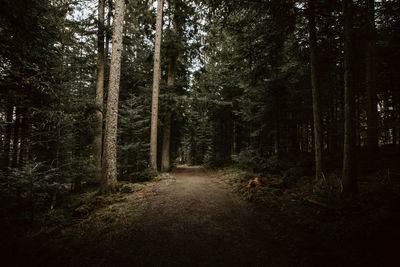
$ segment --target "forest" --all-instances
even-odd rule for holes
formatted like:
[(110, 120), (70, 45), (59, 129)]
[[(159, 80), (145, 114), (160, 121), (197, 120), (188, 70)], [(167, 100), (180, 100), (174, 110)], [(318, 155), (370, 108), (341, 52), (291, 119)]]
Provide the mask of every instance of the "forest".
[(0, 0), (0, 250), (2, 266), (389, 266), (397, 259), (400, 216), (400, 1), (391, 0), (85, 0)]

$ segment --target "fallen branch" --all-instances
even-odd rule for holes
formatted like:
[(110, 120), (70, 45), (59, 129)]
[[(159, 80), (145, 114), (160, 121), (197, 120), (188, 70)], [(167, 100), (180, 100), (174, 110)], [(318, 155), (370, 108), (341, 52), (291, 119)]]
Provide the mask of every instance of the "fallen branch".
[(327, 204), (323, 203), (320, 202), (312, 199), (306, 198), (308, 199), (304, 199), (308, 202), (322, 207), (328, 208), (329, 206)]
[(324, 172), (321, 172), (323, 179), (326, 185), (328, 185), (327, 182)]

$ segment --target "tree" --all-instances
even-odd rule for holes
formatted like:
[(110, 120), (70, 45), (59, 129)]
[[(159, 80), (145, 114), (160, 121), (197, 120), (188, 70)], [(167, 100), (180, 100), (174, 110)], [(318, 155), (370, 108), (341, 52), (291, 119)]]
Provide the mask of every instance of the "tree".
[(13, 112), (13, 105), (10, 104), (7, 106), (6, 125), (5, 129), (6, 131), (4, 153), (4, 163), (3, 167), (6, 172), (8, 171), (8, 169), (10, 162), (11, 141), (12, 139), (12, 132)]
[(107, 108), (105, 128), (105, 132), (103, 156), (103, 175), (101, 188), (102, 192), (111, 191), (115, 191), (117, 183), (117, 157), (116, 153), (117, 137), (118, 107), (121, 66), (122, 40), (125, 6), (125, 0), (117, 0), (115, 6), (115, 13), (113, 31), (112, 52), (111, 57), (109, 82), (108, 89)]
[(315, 9), (314, 0), (308, 0), (308, 8), (309, 24), (308, 24), (310, 39), (310, 55), (311, 71), (312, 93), (313, 110), (314, 132), (315, 168), (315, 177), (317, 180), (321, 178), (323, 170), (322, 167), (322, 140), (321, 129), (320, 106), (318, 76), (318, 68), (317, 61), (318, 63), (317, 52), (316, 28), (315, 23)]
[(98, 7), (98, 38), (97, 43), (98, 47), (97, 60), (97, 69), (96, 92), (96, 118), (97, 122), (96, 133), (93, 141), (93, 145), (94, 165), (96, 168), (96, 181), (101, 182), (102, 143), (103, 113), (103, 105), (104, 83), (104, 73), (105, 69), (104, 50), (104, 17), (105, 5), (104, 0), (99, 0)]
[(152, 103), (151, 123), (150, 144), (150, 165), (153, 170), (157, 170), (157, 135), (158, 113), (158, 106), (159, 86), (161, 75), (161, 70), (160, 66), (161, 56), (160, 50), (161, 50), (162, 24), (163, 0), (159, 0), (157, 8), (156, 29), (155, 47), (153, 71), (153, 80)]
[[(173, 110), (168, 110), (163, 123), (163, 129), (162, 148), (161, 171), (164, 172), (169, 171), (171, 167), (170, 159), (171, 127), (172, 116)], [(177, 53), (173, 52), (169, 57), (168, 70), (168, 74), (167, 87), (171, 90), (174, 86), (176, 69)], [(177, 6), (178, 8), (177, 1), (179, 0), (174, 0), (174, 11), (175, 13), (173, 17), (173, 21), (172, 32), (175, 38), (178, 31), (178, 13)]]
[(378, 145), (377, 118), (378, 120), (377, 107), (376, 80), (375, 77), (375, 23), (374, 0), (366, 0), (367, 24), (366, 22), (367, 31), (366, 29), (367, 34), (365, 58), (365, 65), (366, 69), (365, 74), (365, 82), (367, 94), (367, 137), (368, 147), (372, 156), (376, 152)]
[(354, 156), (354, 147), (355, 143), (354, 136), (354, 124), (352, 120), (353, 112), (353, 87), (352, 80), (353, 76), (352, 63), (352, 21), (352, 0), (343, 0), (343, 7), (344, 31), (344, 106), (344, 142), (342, 178), (343, 184), (343, 193), (348, 194), (354, 193), (357, 189), (357, 184), (355, 175)]

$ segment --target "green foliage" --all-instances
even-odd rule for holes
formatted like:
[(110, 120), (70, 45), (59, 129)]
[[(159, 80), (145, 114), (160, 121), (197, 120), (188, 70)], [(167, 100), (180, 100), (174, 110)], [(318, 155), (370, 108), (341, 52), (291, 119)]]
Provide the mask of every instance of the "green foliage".
[[(184, 135), (182, 141), (182, 153), (184, 153), (185, 161), (186, 163), (194, 165), (213, 163), (218, 159), (212, 157), (213, 142), (211, 134), (212, 134), (212, 129), (207, 123), (207, 119), (206, 114), (202, 113), (201, 108), (207, 103), (196, 102), (192, 102), (191, 105), (190, 113), (187, 113), (188, 119), (188, 123), (186, 123), (184, 131)], [(198, 107), (201, 110), (197, 110)]]
[(152, 175), (148, 167), (149, 149), (149, 143), (148, 136), (150, 125), (150, 117), (149, 110), (147, 107), (148, 101), (144, 102), (144, 98), (139, 98), (132, 95), (126, 100), (121, 102), (119, 116), (119, 120), (118, 139), (119, 143), (118, 150), (118, 166), (120, 174), (120, 178), (123, 180), (128, 180), (133, 182), (138, 181), (145, 181), (151, 179)]
[(252, 149), (245, 149), (247, 150), (243, 150), (237, 155), (232, 155), (232, 159), (235, 164), (241, 168), (246, 169), (253, 171), (260, 171), (265, 170), (267, 164), (269, 160), (269, 158), (266, 162), (265, 159), (260, 155), (258, 150)]
[(2, 1), (0, 30), (1, 50), (0, 54), (2, 78), (0, 82), (0, 110), (2, 114), (7, 106), (7, 112), (11, 112), (12, 121), (7, 123), (3, 130), (10, 130), (10, 136), (2, 144), (9, 149), (2, 150), (4, 163), (1, 197), (7, 199), (2, 203), (15, 212), (30, 213), (31, 220), (35, 219), (36, 214), (58, 204), (56, 196), (70, 190), (72, 184), (88, 183), (93, 170), (91, 166), (91, 144), (94, 133), (93, 78), (94, 67), (93, 40), (94, 35), (89, 29), (94, 23), (73, 15), (76, 6), (72, 5), (72, 1), (60, 1), (36, 0), (34, 1)]
[(132, 193), (141, 190), (143, 186), (140, 184), (126, 183), (122, 185), (119, 190), (121, 193), (126, 194)]
[(42, 210), (49, 207), (53, 195), (64, 189), (64, 185), (60, 182), (54, 169), (47, 169), (45, 164), (43, 162), (31, 161), (27, 161), (22, 168), (11, 168), (5, 173), (1, 173), (4, 175), (1, 184), (2, 184), (0, 193), (1, 203), (1, 209), (7, 211), (8, 216), (22, 216), (20, 219), (34, 221), (37, 210)]
[[(160, 87), (159, 120), (159, 133), (163, 131), (163, 119), (172, 111), (171, 160), (189, 164), (201, 164), (216, 167), (234, 163), (240, 170), (234, 180), (238, 183), (247, 183), (256, 173), (282, 175), (285, 185), (295, 186), (302, 183), (317, 196), (333, 199), (340, 193), (340, 179), (327, 174), (326, 180), (312, 182), (313, 164), (313, 145), (309, 50), (306, 9), (303, 3), (289, 0), (274, 1), (181, 1), (176, 11), (169, 2), (165, 9), (162, 54), (162, 79)], [(36, 219), (35, 211), (50, 210), (43, 220), (53, 225), (64, 219), (59, 209), (63, 194), (93, 182), (92, 143), (95, 132), (95, 97), (97, 34), (96, 1), (3, 0), (0, 5), (0, 134), (1, 184), (0, 188), (1, 214), (11, 211), (23, 213), (26, 218)], [(155, 173), (148, 168), (151, 96), (155, 10), (149, 1), (127, 1), (123, 42), (117, 148), (119, 179), (134, 182), (147, 181), (155, 177)], [(341, 161), (343, 122), (343, 46), (341, 8), (340, 0), (317, 4), (317, 30), (321, 100), (322, 129), (324, 134), (324, 146), (331, 169), (339, 168)], [(387, 164), (386, 158), (398, 158), (400, 94), (399, 65), (400, 7), (397, 1), (376, 1), (376, 42), (380, 144), (393, 144), (394, 153), (376, 161), (389, 172), (386, 179), (390, 182), (395, 163)], [(369, 38), (365, 32), (365, 3), (357, 0), (354, 11), (354, 45), (355, 49), (354, 76), (356, 111), (354, 125), (357, 129), (360, 150), (364, 147), (366, 133), (365, 54), (364, 42)], [(275, 184), (260, 190), (271, 199), (287, 200), (291, 197)], [(168, 65), (172, 57), (177, 57), (174, 87), (167, 87)], [(76, 214), (86, 214), (94, 209), (96, 199), (74, 206)], [(131, 192), (136, 185), (124, 184), (120, 191)], [(172, 29), (173, 17), (177, 18), (179, 26), (175, 34)], [(104, 100), (107, 100), (108, 67), (106, 66), (105, 91)], [(162, 147), (160, 134), (158, 150)], [(105, 58), (108, 65), (110, 54)], [(108, 33), (108, 44), (112, 42)], [(252, 193), (259, 192), (254, 187)]]

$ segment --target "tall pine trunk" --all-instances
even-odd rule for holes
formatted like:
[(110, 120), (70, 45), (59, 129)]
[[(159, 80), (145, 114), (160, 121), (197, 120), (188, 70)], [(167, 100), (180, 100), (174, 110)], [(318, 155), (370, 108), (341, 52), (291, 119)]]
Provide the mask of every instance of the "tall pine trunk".
[(102, 192), (115, 191), (117, 184), (117, 157), (116, 153), (117, 139), (118, 106), (119, 96), (119, 90), (121, 66), (122, 40), (123, 27), (125, 7), (125, 0), (117, 0), (115, 6), (115, 13), (113, 31), (112, 53), (111, 56), (110, 72), (108, 89), (107, 110), (106, 116), (105, 131), (103, 157), (103, 166), (102, 164), (103, 175), (101, 187)]
[(6, 172), (8, 171), (8, 167), (10, 166), (10, 159), (12, 131), (12, 126), (13, 116), (14, 106), (10, 104), (10, 105), (7, 106), (7, 110), (6, 121), (7, 122), (6, 127), (5, 145), (4, 150), (4, 163), (3, 167)]
[(352, 80), (353, 76), (352, 69), (352, 56), (353, 58), (352, 49), (352, 0), (344, 0), (343, 3), (344, 33), (344, 134), (343, 167), (342, 173), (343, 187), (343, 193), (348, 195), (355, 192), (357, 189), (356, 175), (354, 165), (354, 144), (355, 140), (354, 133), (354, 129), (352, 120), (353, 110), (353, 87)]
[(376, 90), (375, 67), (375, 28), (374, 5), (374, 0), (366, 0), (367, 22), (367, 36), (365, 61), (366, 70), (366, 74), (365, 78), (367, 95), (367, 137), (368, 147), (372, 156), (377, 150), (378, 144), (377, 121), (378, 117), (377, 110), (377, 95)]
[(158, 106), (159, 90), (159, 86), (161, 74), (160, 64), (161, 56), (160, 52), (161, 48), (162, 26), (163, 0), (158, 0), (157, 14), (156, 23), (156, 30), (155, 51), (154, 55), (153, 78), (152, 105), (151, 123), (150, 144), (150, 165), (153, 170), (157, 170), (157, 135), (158, 113)]
[(315, 162), (315, 178), (319, 180), (322, 176), (323, 169), (322, 164), (322, 141), (321, 126), (320, 111), (319, 88), (318, 80), (317, 49), (316, 31), (315, 18), (315, 9), (314, 0), (309, 0), (308, 5), (309, 25), (308, 25), (310, 37), (310, 51), (311, 71), (312, 93), (313, 111), (314, 133)]
[(15, 118), (14, 128), (13, 137), (13, 148), (12, 167), (17, 167), (18, 165), (18, 161), (19, 147), (21, 127), (20, 128), (21, 116), (21, 109), (20, 107), (16, 107)]
[[(170, 170), (170, 146), (171, 132), (172, 110), (168, 110), (168, 111), (165, 117), (163, 125), (164, 125), (163, 130), (162, 151), (161, 170), (162, 172), (166, 172)], [(171, 57), (170, 60), (168, 70), (168, 87), (171, 88), (174, 86), (175, 71), (176, 67), (175, 68), (176, 62), (176, 57)]]
[(21, 166), (23, 166), (27, 163), (29, 158), (30, 132), (31, 125), (29, 116), (29, 112), (27, 108), (24, 108), (22, 114), (21, 126), (20, 139), (20, 148), (18, 164)]
[(107, 85), (108, 87), (109, 77), (110, 60), (109, 53), (109, 44), (112, 37), (112, 33), (108, 30), (112, 27), (112, 23), (111, 19), (113, 16), (113, 0), (108, 0), (108, 7), (106, 27), (105, 34), (105, 45), (104, 58), (105, 78), (104, 84), (105, 88), (104, 87), (105, 92), (103, 96), (103, 98), (105, 94), (106, 96), (108, 91)]
[(95, 117), (96, 115), (96, 133), (94, 137), (93, 143), (93, 147), (94, 165), (96, 169), (95, 177), (97, 182), (101, 182), (102, 149), (103, 117), (103, 105), (104, 83), (104, 13), (105, 9), (104, 4), (104, 0), (99, 0), (98, 7), (98, 46), (97, 69), (96, 94), (96, 105), (97, 107)]
[[(169, 109), (164, 119), (163, 128), (162, 150), (161, 169), (162, 172), (166, 172), (170, 170), (171, 166), (170, 155), (171, 129), (172, 115), (173, 111)], [(168, 76), (167, 85), (170, 90), (173, 90), (175, 80), (176, 66), (176, 62), (177, 58), (175, 53), (169, 57)], [(177, 0), (174, 0), (174, 11), (175, 13), (173, 19), (173, 26), (172, 31), (175, 36), (178, 32), (177, 28), (178, 28), (177, 4)]]
[(170, 170), (171, 166), (170, 165), (170, 147), (171, 127), (172, 115), (172, 111), (168, 111), (167, 115), (165, 116), (163, 130), (162, 150), (161, 169), (162, 172), (166, 172)]
[(110, 34), (108, 29), (111, 27), (111, 18), (113, 15), (112, 11), (113, 9), (113, 2), (112, 0), (108, 0), (108, 6), (107, 19), (107, 23), (106, 25), (107, 29), (105, 32), (106, 41), (105, 44), (105, 57), (106, 65), (108, 65), (109, 53), (109, 42), (111, 38), (111, 34)]
[(274, 154), (278, 156), (280, 155), (280, 129), (279, 116), (279, 112), (277, 111), (275, 115), (275, 120), (274, 127), (275, 125), (274, 138)]

